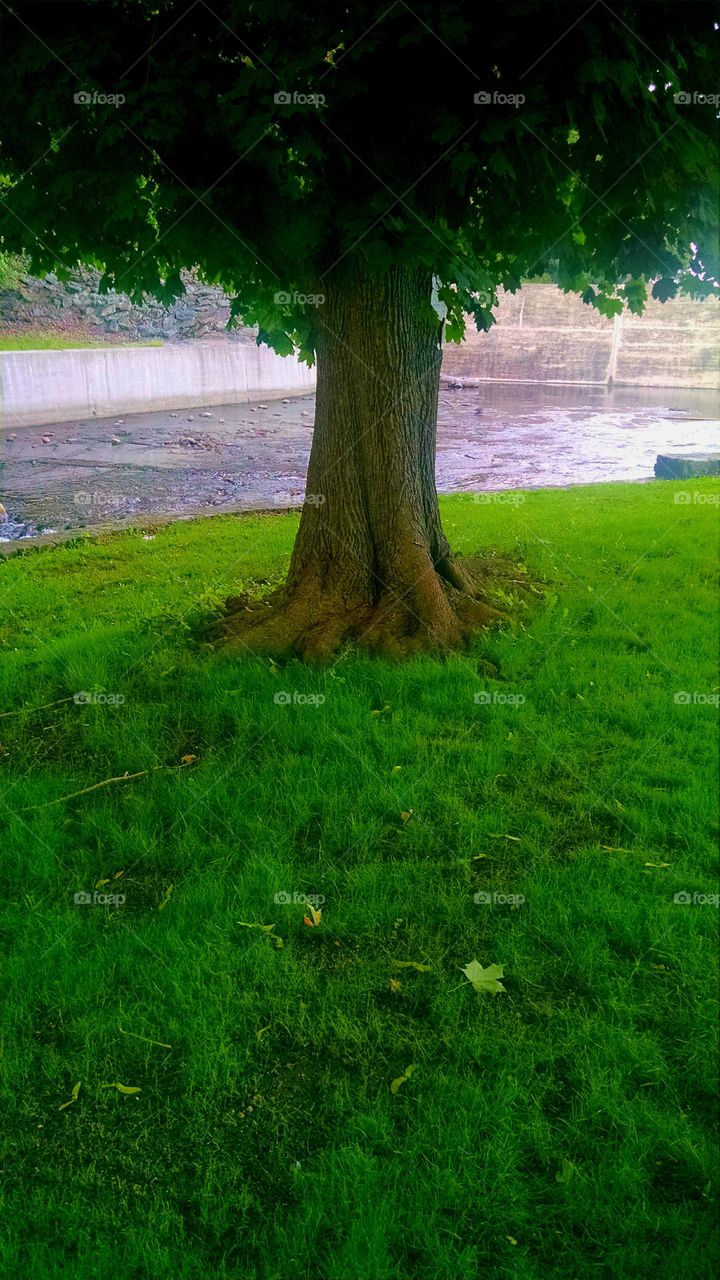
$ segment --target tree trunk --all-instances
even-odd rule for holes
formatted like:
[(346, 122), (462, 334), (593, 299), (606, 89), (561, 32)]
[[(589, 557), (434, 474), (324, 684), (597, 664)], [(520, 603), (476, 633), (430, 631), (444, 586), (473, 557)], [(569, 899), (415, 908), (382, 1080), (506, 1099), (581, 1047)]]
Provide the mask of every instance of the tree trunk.
[(220, 625), (220, 631), (256, 652), (297, 653), (308, 658), (326, 658), (347, 640), (388, 653), (459, 647), (469, 632), (499, 616), (473, 597), (475, 583), (453, 558), (441, 526), (435, 484), (435, 448), (441, 355), (439, 322), (430, 305), (432, 278), (428, 269), (396, 266), (381, 275), (357, 260), (338, 282), (329, 283), (317, 319), (317, 387), (315, 427), (300, 525), (285, 587), (271, 602), (255, 607), (232, 601), (229, 615)]

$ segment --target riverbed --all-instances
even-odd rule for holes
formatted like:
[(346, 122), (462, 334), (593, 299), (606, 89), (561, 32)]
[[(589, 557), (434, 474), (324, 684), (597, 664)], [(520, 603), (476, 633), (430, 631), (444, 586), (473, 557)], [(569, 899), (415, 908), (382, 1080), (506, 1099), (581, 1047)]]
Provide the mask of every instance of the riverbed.
[[(110, 522), (145, 521), (168, 515), (188, 516), (207, 508), (224, 511), (281, 509), (301, 505), (312, 437), (314, 396), (298, 396), (284, 400), (137, 414), (113, 419), (95, 419), (3, 432), (0, 498), (9, 518), (0, 525), (0, 540), (7, 541), (51, 531), (79, 530)], [(437, 484), (439, 492), (520, 490), (610, 481), (651, 480), (657, 453), (718, 450), (720, 392), (681, 389), (572, 387), (526, 384), (487, 383), (472, 387), (442, 387), (438, 423)]]

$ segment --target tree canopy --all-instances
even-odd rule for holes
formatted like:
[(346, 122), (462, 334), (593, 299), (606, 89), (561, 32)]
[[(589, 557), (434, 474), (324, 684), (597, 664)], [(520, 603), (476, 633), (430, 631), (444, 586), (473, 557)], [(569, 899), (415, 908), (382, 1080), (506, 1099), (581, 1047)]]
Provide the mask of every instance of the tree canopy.
[(169, 298), (181, 292), (180, 270), (194, 266), (233, 295), (234, 313), (282, 353), (296, 348), (312, 359), (317, 295), (358, 254), (378, 271), (401, 262), (430, 268), (448, 312), (446, 337), (460, 338), (466, 312), (487, 329), (499, 286), (513, 291), (524, 277), (551, 270), (558, 283), (608, 314), (624, 305), (640, 311), (650, 286), (660, 300), (683, 290), (702, 297), (717, 278), (717, 110), (714, 6), (703, 2), (546, 0), (423, 0), (302, 6), (288, 0), (181, 0), (8, 0), (0, 9), (4, 55), (0, 135), (0, 233), (5, 250), (30, 252), (32, 271), (69, 271), (80, 262), (101, 267), (106, 286)]

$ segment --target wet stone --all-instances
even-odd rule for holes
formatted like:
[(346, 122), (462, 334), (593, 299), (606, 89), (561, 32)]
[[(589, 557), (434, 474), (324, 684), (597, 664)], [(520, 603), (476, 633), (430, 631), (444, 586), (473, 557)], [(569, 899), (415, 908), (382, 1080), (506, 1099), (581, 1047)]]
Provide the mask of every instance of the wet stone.
[(720, 475), (720, 453), (693, 452), (684, 454), (670, 455), (659, 454), (655, 463), (654, 472), (656, 478), (669, 479), (681, 479)]

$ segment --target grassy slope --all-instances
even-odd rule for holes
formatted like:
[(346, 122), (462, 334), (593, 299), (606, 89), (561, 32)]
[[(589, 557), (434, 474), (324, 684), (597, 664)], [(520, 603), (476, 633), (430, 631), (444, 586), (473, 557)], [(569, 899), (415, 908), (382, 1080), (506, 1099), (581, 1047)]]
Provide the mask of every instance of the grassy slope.
[(112, 348), (120, 345), (145, 346), (163, 346), (162, 340), (148, 340), (140, 342), (117, 341), (113, 343), (106, 340), (85, 335), (56, 333), (40, 330), (30, 330), (29, 332), (5, 331), (0, 330), (0, 351), (12, 351), (62, 349)]
[[(717, 604), (712, 581), (718, 509), (711, 501), (674, 502), (677, 492), (720, 496), (714, 481), (533, 492), (521, 506), (445, 500), (444, 522), (456, 548), (510, 551), (546, 580), (546, 595), (517, 628), (484, 636), (471, 654), (394, 666), (348, 656), (323, 672), (194, 649), (186, 620), (229, 589), (283, 572), (297, 518), (222, 518), (69, 546), (0, 563), (1, 708), (38, 705), (93, 687), (126, 697), (124, 706), (66, 704), (1, 720), (4, 927), (13, 945), (5, 968), (3, 1141), (7, 1148), (3, 1271), (28, 1277), (301, 1280), (463, 1280), (472, 1277), (709, 1277), (715, 1274), (716, 911), (711, 904), (675, 905), (675, 892), (718, 892), (714, 760), (718, 710), (708, 703), (675, 704), (674, 693), (716, 691)], [(478, 996), (459, 971), (471, 959), (505, 965), (506, 995)], [(72, 896), (123, 869), (124, 907), (76, 906)], [(198, 760), (42, 809), (31, 807), (127, 771), (178, 765), (184, 755)], [(308, 929), (301, 906), (275, 903), (278, 891), (325, 894), (322, 925)], [(475, 904), (476, 891), (524, 895), (522, 906)], [(277, 691), (324, 694), (323, 705), (274, 703)], [(476, 692), (523, 694), (525, 704), (475, 704)], [(238, 922), (274, 924), (283, 944)], [(388, 1085), (412, 1062), (417, 1070), (393, 1095)], [(131, 1097), (101, 1086), (118, 1081), (143, 1090)], [(81, 1080), (77, 1103), (58, 1111)]]

